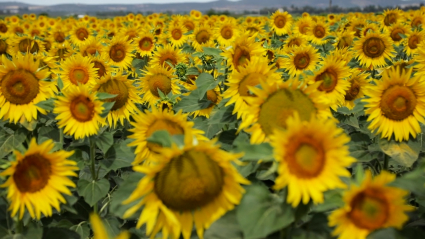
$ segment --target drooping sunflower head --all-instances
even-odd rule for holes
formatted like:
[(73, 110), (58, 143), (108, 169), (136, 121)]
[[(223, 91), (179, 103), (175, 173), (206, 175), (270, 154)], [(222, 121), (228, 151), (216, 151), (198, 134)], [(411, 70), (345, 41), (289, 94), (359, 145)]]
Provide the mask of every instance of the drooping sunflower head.
[[(422, 102), (425, 96), (421, 93), (425, 88), (425, 82), (421, 80), (420, 76), (411, 77), (412, 73), (412, 69), (402, 71), (400, 67), (386, 69), (382, 74), (381, 81), (375, 81), (376, 85), (371, 86), (365, 90), (365, 94), (369, 98), (362, 100), (367, 103), (366, 106), (368, 109), (364, 112), (369, 115), (368, 119), (371, 123), (368, 128), (373, 131), (381, 135), (381, 137), (390, 139), (394, 135), (396, 141), (408, 140), (410, 134), (416, 139), (416, 135), (421, 132), (418, 122), (424, 122), (424, 110), (425, 104)], [(385, 125), (383, 122), (387, 122)]]
[(178, 80), (173, 70), (174, 69), (161, 67), (154, 65), (147, 68), (144, 75), (140, 80), (143, 96), (142, 101), (147, 102), (151, 105), (154, 105), (160, 98), (158, 91), (159, 90), (166, 95), (171, 92), (174, 94), (179, 94), (180, 92), (179, 86), (177, 84)]
[(262, 90), (255, 87), (248, 86), (248, 89), (257, 96), (244, 98), (250, 106), (248, 110), (250, 117), (242, 117), (242, 122), (238, 130), (243, 130), (252, 134), (251, 143), (260, 143), (269, 140), (270, 135), (277, 129), (287, 129), (286, 122), (288, 118), (293, 116), (294, 112), (298, 112), (298, 114), (302, 120), (309, 120), (314, 114), (321, 118), (329, 118), (331, 117), (328, 105), (321, 100), (322, 93), (316, 89), (320, 83), (318, 83), (308, 86), (297, 79), (293, 79), (285, 82), (276, 82), (266, 83), (260, 82)]
[(22, 219), (26, 208), (32, 218), (40, 219), (42, 214), (45, 216), (52, 216), (53, 212), (52, 207), (60, 211), (60, 202), (65, 204), (66, 200), (61, 194), (72, 195), (68, 187), (73, 187), (77, 186), (66, 176), (77, 176), (76, 172), (78, 169), (75, 162), (67, 159), (74, 153), (62, 150), (55, 152), (51, 152), (55, 145), (52, 140), (48, 140), (38, 145), (33, 137), (24, 155), (15, 150), (16, 161), (11, 163), (11, 166), (0, 174), (3, 177), (8, 176), (7, 180), (1, 187), (7, 187), (8, 192), (7, 197), (10, 202), (10, 208), (12, 217), (16, 215), (19, 210), (19, 218)]
[(75, 54), (77, 55), (72, 56), (61, 62), (61, 68), (60, 75), (64, 85), (64, 90), (71, 85), (75, 85), (76, 86), (80, 84), (85, 85), (91, 87), (95, 84), (95, 80), (97, 76), (96, 72), (93, 62), (91, 62), (91, 58), (87, 56), (85, 57), (80, 54)]
[(277, 11), (273, 13), (273, 14), (270, 18), (270, 25), (273, 31), (278, 35), (283, 35), (289, 33), (290, 30), (292, 26), (292, 16), (287, 12), (280, 12), (278, 9)]
[[(154, 213), (149, 213), (148, 220), (139, 220), (137, 227), (147, 224), (147, 234), (153, 237), (161, 230), (167, 234), (170, 233), (172, 238), (178, 238), (182, 232), (184, 238), (190, 238), (194, 223), (199, 237), (203, 238), (204, 229), (208, 228), (212, 223), (234, 207), (241, 200), (244, 190), (240, 184), (249, 184), (248, 180), (244, 179), (235, 169), (231, 163), (236, 161), (240, 155), (231, 154), (222, 150), (212, 142), (200, 142), (195, 145), (189, 141), (183, 149), (178, 149), (174, 144), (171, 148), (164, 148), (161, 153), (155, 167), (147, 165), (135, 166), (134, 170), (146, 173), (146, 178), (138, 184), (138, 189), (123, 203), (127, 204), (144, 196), (144, 203), (131, 208), (125, 213), (124, 217), (130, 216), (145, 203), (145, 208), (151, 208)], [(147, 213), (142, 212), (141, 216)]]
[[(300, 202), (307, 204), (311, 199), (315, 204), (324, 202), (323, 192), (330, 189), (339, 188), (344, 188), (347, 186), (341, 181), (340, 177), (350, 177), (350, 173), (346, 168), (357, 160), (349, 156), (348, 148), (345, 144), (349, 142), (350, 138), (344, 134), (342, 129), (337, 127), (334, 122), (326, 119), (317, 120), (314, 116), (309, 121), (301, 120), (297, 112), (294, 116), (287, 119), (287, 131), (276, 130), (270, 137), (274, 151), (275, 159), (279, 162), (278, 171), (279, 176), (276, 179), (274, 189), (281, 189), (287, 186), (288, 190), (287, 202), (292, 204), (293, 207), (297, 207)], [(302, 188), (306, 190), (299, 190)]]
[(117, 36), (112, 38), (107, 47), (104, 48), (104, 52), (106, 56), (107, 56), (111, 63), (113, 65), (117, 67), (121, 70), (126, 69), (131, 65), (132, 60), (134, 56), (132, 52), (135, 48), (134, 49), (134, 44), (129, 41), (124, 37)]
[(110, 127), (115, 127), (120, 120), (121, 125), (124, 125), (124, 120), (130, 121), (130, 115), (137, 112), (137, 108), (135, 103), (140, 103), (140, 98), (137, 93), (138, 93), (137, 88), (134, 86), (132, 81), (128, 79), (126, 75), (116, 74), (118, 75), (113, 75), (110, 73), (99, 79), (93, 89), (93, 91), (100, 93), (104, 92), (109, 94), (116, 95), (115, 97), (104, 100), (102, 102), (115, 102), (109, 113), (107, 117), (107, 121)]
[(394, 55), (393, 41), (391, 39), (388, 35), (377, 33), (369, 33), (364, 37), (356, 41), (353, 50), (359, 52), (357, 57), (360, 61), (360, 64), (369, 67), (377, 67), (384, 66), (387, 64), (385, 60), (390, 60)]
[(4, 55), (2, 55), (2, 67), (0, 67), (0, 105), (1, 109), (0, 114), (0, 119), (7, 120), (16, 123), (22, 118), (25, 118), (28, 122), (37, 119), (37, 111), (45, 115), (47, 111), (35, 105), (52, 97), (56, 91), (56, 88), (53, 82), (47, 80), (49, 73), (49, 69), (38, 70), (39, 65), (39, 61), (34, 59), (34, 56), (30, 54), (22, 55), (18, 54), (10, 60)]
[(102, 102), (96, 96), (95, 92), (91, 92), (86, 85), (70, 85), (67, 89), (63, 91), (64, 96), (59, 96), (55, 101), (53, 113), (57, 114), (56, 118), (58, 121), (58, 128), (64, 128), (64, 133), (73, 136), (76, 140), (98, 134), (99, 126), (105, 123), (105, 119), (101, 117), (102, 112), (104, 109)]
[(351, 185), (350, 190), (346, 191), (344, 196), (345, 206), (332, 212), (329, 216), (329, 226), (336, 226), (333, 236), (356, 238), (365, 238), (372, 232), (379, 229), (391, 227), (400, 228), (409, 219), (405, 212), (413, 210), (413, 207), (407, 205), (404, 198), (409, 192), (402, 189), (387, 185), (395, 180), (395, 175), (383, 170), (379, 175), (372, 179), (371, 172), (367, 170), (361, 186)]

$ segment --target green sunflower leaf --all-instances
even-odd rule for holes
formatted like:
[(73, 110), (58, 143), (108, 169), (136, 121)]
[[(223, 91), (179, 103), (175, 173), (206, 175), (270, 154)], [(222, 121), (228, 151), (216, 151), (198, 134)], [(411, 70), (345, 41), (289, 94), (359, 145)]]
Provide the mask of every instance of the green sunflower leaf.
[(110, 184), (108, 180), (104, 178), (101, 179), (95, 182), (95, 180), (89, 181), (85, 179), (80, 179), (77, 184), (77, 190), (80, 196), (84, 197), (85, 201), (91, 206), (95, 205), (100, 199), (107, 195), (108, 192), (110, 187)]
[(236, 209), (236, 214), (238, 222), (242, 229), (243, 230), (244, 238), (251, 239), (260, 238), (264, 238), (268, 235), (284, 228), (291, 224), (295, 220), (294, 211), (291, 206), (285, 203), (282, 197), (274, 194), (271, 194), (267, 187), (258, 184), (249, 186), (246, 188), (246, 192), (239, 205)]

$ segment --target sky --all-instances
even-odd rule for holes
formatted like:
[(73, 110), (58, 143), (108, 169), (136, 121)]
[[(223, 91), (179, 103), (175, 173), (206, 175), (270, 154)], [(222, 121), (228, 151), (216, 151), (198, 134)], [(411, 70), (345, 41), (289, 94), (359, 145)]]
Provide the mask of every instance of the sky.
[[(32, 0), (0, 0), (0, 2), (8, 2), (13, 1), (22, 2), (30, 4), (41, 5), (51, 5), (67, 3), (73, 3), (94, 4), (118, 4), (116, 3), (123, 4), (133, 4), (154, 3), (171, 3), (192, 2), (207, 2), (216, 1), (214, 0), (37, 0), (36, 2)], [(232, 1), (238, 1), (236, 0), (229, 0)]]

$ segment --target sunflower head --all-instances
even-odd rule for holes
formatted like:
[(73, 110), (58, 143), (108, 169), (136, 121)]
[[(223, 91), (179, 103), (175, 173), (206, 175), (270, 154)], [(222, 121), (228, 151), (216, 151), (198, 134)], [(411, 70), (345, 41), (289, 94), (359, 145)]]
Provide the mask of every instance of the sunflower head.
[[(239, 203), (244, 191), (239, 183), (248, 184), (249, 182), (238, 174), (231, 163), (236, 162), (239, 155), (229, 153), (221, 150), (214, 143), (201, 141), (195, 145), (192, 141), (192, 136), (188, 135), (184, 139), (188, 139), (183, 149), (179, 149), (175, 144), (170, 148), (164, 148), (159, 156), (161, 160), (155, 160), (155, 167), (146, 165), (134, 166), (135, 171), (145, 172), (147, 179), (138, 184), (138, 189), (123, 203), (127, 204), (144, 196), (145, 208), (151, 208), (155, 213), (149, 213), (149, 220), (139, 220), (138, 227), (146, 223), (148, 235), (154, 236), (161, 230), (166, 233), (170, 232), (174, 238), (178, 238), (182, 232), (184, 238), (190, 238), (193, 226), (195, 223), (198, 236), (202, 239), (204, 230), (227, 211), (233, 209), (235, 204)], [(143, 204), (139, 204), (131, 208), (125, 213), (124, 217), (130, 216)], [(142, 212), (141, 216), (145, 217), (146, 212)], [(144, 188), (151, 188), (145, 191)], [(213, 211), (217, 213), (208, 213)]]
[(48, 140), (38, 145), (34, 137), (30, 142), (27, 151), (23, 154), (15, 151), (16, 161), (12, 162), (11, 166), (0, 174), (2, 176), (9, 176), (7, 180), (1, 187), (8, 187), (8, 192), (7, 196), (11, 203), (9, 208), (13, 217), (19, 211), (19, 218), (22, 219), (26, 208), (31, 217), (40, 219), (41, 215), (51, 216), (53, 211), (52, 206), (59, 211), (60, 202), (65, 203), (65, 199), (61, 194), (71, 195), (71, 191), (66, 186), (75, 187), (75, 184), (66, 176), (78, 176), (75, 172), (78, 168), (75, 162), (67, 159), (74, 153), (62, 150), (55, 152), (51, 152), (55, 144), (52, 140)]
[(381, 172), (381, 174), (372, 179), (370, 171), (366, 171), (362, 184), (360, 186), (352, 185), (349, 191), (345, 192), (344, 199), (346, 205), (342, 208), (336, 210), (329, 215), (329, 226), (336, 226), (333, 236), (360, 238), (365, 238), (373, 231), (383, 228), (392, 227), (401, 228), (404, 223), (409, 219), (405, 213), (414, 209), (408, 205), (407, 206), (404, 198), (409, 192), (395, 187), (387, 186), (395, 179), (395, 175), (385, 171)]
[(389, 60), (394, 54), (393, 42), (389, 36), (383, 34), (377, 33), (369, 33), (364, 37), (359, 40), (355, 43), (354, 50), (359, 51), (358, 58), (361, 64), (367, 67), (373, 66), (374, 67), (383, 66), (387, 64), (385, 60), (387, 59)]
[(280, 12), (278, 9), (271, 17), (270, 22), (271, 20), (270, 25), (271, 25), (273, 30), (275, 31), (277, 35), (283, 35), (287, 33), (288, 33), (292, 26), (292, 16), (287, 12)]

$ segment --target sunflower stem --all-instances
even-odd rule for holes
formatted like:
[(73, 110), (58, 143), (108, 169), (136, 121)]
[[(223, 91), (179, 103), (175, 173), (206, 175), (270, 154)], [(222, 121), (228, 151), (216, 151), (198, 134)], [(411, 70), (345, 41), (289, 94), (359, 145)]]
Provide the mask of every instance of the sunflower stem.
[(19, 234), (23, 232), (23, 220), (19, 218), (18, 218), (16, 226), (16, 234)]
[(389, 167), (389, 159), (388, 155), (384, 154), (384, 159), (383, 170), (386, 170), (387, 171)]
[(96, 148), (95, 143), (93, 139), (90, 139), (90, 152), (91, 168), (91, 172), (93, 180), (97, 180), (97, 177), (95, 167), (95, 152)]
[(64, 137), (63, 128), (60, 128), (59, 131), (59, 142), (61, 146), (61, 149), (65, 148), (64, 147)]

